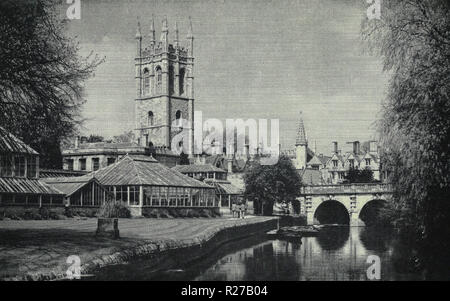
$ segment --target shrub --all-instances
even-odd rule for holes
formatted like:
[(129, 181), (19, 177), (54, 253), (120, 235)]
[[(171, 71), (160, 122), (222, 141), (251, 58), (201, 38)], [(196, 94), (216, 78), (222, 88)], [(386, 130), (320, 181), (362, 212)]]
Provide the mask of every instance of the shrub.
[(116, 202), (110, 201), (112, 202), (105, 202), (100, 208), (98, 217), (111, 218), (130, 218), (131, 216), (130, 210), (126, 204), (122, 202)]
[(40, 207), (42, 208), (39, 208), (39, 214), (42, 220), (43, 219), (49, 219), (50, 215), (50, 213), (48, 209), (44, 207)]
[(74, 216), (74, 213), (72, 208), (70, 207), (65, 207), (65, 211), (64, 214), (66, 217), (70, 217), (70, 218)]

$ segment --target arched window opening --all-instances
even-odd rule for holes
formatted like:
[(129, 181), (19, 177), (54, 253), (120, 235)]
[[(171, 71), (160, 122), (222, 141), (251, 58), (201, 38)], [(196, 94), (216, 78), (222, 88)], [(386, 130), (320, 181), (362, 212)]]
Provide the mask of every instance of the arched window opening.
[(148, 114), (148, 126), (153, 126), (154, 124), (154, 115), (152, 111), (149, 111)]
[(174, 94), (174, 70), (173, 66), (169, 66), (169, 93), (170, 95)]
[(144, 70), (144, 95), (148, 95), (150, 92), (150, 78), (149, 71), (146, 67)]
[(161, 93), (162, 89), (162, 71), (160, 66), (157, 66), (156, 69), (156, 88), (158, 93)]
[(175, 115), (176, 121), (177, 126), (182, 126), (182, 112), (179, 110), (177, 110)]
[(181, 70), (180, 68), (179, 77), (179, 95), (183, 95), (185, 90), (184, 87), (185, 70), (183, 67)]

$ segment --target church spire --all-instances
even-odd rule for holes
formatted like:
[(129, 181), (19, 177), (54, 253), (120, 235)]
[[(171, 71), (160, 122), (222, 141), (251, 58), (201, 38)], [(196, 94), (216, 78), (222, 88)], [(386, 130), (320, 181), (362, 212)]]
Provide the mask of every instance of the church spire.
[(302, 113), (300, 110), (300, 114), (297, 133), (295, 146), (302, 145), (307, 145), (306, 132), (304, 127), (303, 116), (302, 118)]

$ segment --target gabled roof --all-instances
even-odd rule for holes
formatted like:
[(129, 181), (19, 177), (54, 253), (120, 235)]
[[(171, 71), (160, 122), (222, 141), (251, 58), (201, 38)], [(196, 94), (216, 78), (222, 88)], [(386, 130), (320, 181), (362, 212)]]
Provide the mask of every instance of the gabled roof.
[(46, 178), (42, 180), (50, 186), (55, 189), (64, 193), (67, 197), (78, 191), (80, 189), (92, 182), (99, 184), (101, 186), (97, 179), (93, 178), (92, 176), (89, 178), (85, 176), (80, 177), (70, 177)]
[(333, 160), (338, 160), (342, 163), (344, 162), (344, 158), (340, 155), (338, 154), (334, 154), (328, 159), (327, 163)]
[(226, 171), (220, 168), (214, 166), (210, 164), (192, 164), (188, 165), (177, 165), (171, 168), (174, 170), (183, 173), (192, 173), (207, 172), (211, 172), (226, 173)]
[(161, 164), (151, 157), (139, 156), (131, 157), (133, 156), (125, 155), (122, 159), (115, 163), (84, 176), (71, 178), (71, 179), (83, 181), (81, 180), (94, 177), (98, 180), (100, 184), (107, 186), (136, 185), (165, 186), (182, 187), (211, 188), (209, 185), (184, 175)]
[(37, 155), (39, 154), (33, 149), (15, 136), (7, 131), (2, 127), (0, 125), (0, 153), (15, 153)]
[(321, 165), (325, 164), (320, 159), (318, 156), (314, 156), (311, 160), (306, 163), (309, 165)]

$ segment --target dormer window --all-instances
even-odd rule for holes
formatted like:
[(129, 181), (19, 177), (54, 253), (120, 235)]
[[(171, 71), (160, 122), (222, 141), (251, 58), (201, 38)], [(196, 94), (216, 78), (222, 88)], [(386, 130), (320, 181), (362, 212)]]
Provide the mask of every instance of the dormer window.
[(350, 168), (354, 168), (354, 159), (349, 159), (349, 164)]
[(370, 158), (366, 158), (365, 161), (366, 166), (370, 166), (371, 164), (371, 159)]
[(338, 160), (332, 160), (333, 163), (333, 167), (338, 167)]

